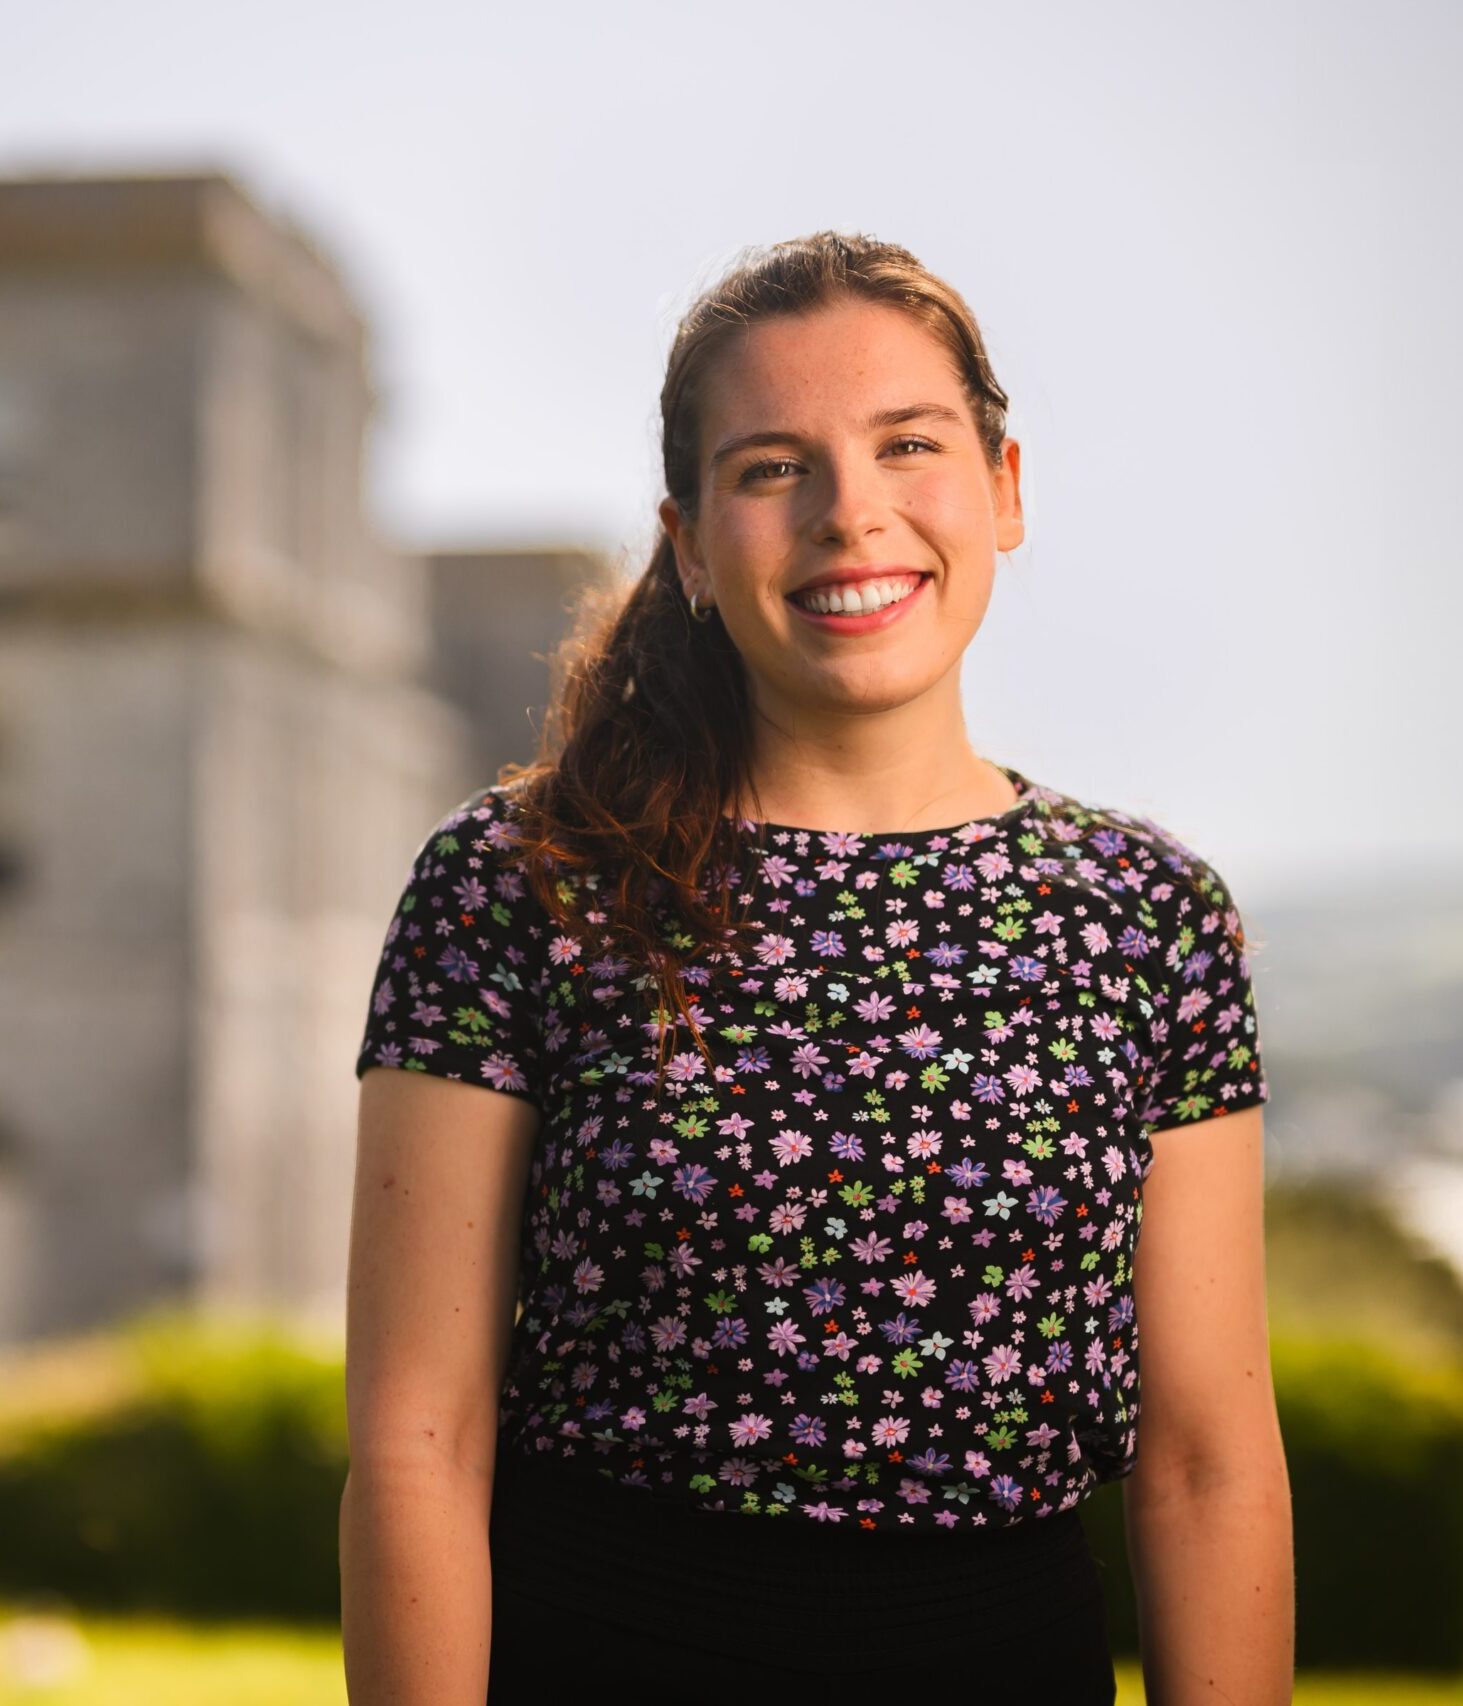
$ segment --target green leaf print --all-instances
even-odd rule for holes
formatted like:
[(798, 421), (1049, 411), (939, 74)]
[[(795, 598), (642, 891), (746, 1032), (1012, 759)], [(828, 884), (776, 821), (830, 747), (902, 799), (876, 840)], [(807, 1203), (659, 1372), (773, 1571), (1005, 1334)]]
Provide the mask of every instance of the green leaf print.
[(1202, 1119), (1213, 1104), (1212, 1098), (1196, 1092), (1180, 1099), (1175, 1104), (1170, 1117), (1178, 1123), (1188, 1120)]
[(983, 1270), (981, 1275), (982, 1283), (988, 1286), (997, 1286), (1001, 1284), (1004, 1277), (1004, 1271), (1002, 1267), (989, 1263)]

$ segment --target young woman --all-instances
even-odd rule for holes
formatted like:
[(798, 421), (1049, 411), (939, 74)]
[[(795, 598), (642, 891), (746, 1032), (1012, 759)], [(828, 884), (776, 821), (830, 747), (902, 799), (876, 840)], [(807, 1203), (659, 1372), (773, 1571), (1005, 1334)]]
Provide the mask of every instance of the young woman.
[(351, 1463), (341, 1522), (344, 1639), (352, 1701), (511, 1706), (625, 1684), (674, 1702), (893, 1700), (912, 1683), (949, 1683), (968, 1701), (1076, 1705), (1115, 1698), (1099, 1571), (1084, 1538), (1080, 1505), (1103, 1482), (1122, 1479), (1150, 1700), (1288, 1701), (1293, 1617), (1288, 1482), (1269, 1375), (1261, 1232), (1264, 1077), (1242, 922), (1215, 869), (1154, 821), (1089, 803), (976, 753), (962, 723), (961, 664), (990, 599), (997, 554), (1023, 541), (1019, 452), (976, 322), (958, 293), (897, 246), (827, 232), (748, 254), (681, 322), (662, 391), (666, 497), (651, 563), (615, 606), (573, 642), (541, 754), (447, 811), (419, 847), (384, 944), (356, 1069), (362, 1084), (346, 1349)]

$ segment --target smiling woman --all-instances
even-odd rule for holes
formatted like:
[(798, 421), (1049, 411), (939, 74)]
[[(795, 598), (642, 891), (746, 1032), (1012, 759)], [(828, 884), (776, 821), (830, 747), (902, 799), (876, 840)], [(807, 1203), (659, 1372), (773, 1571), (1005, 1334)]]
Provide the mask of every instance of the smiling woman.
[[(1288, 1697), (1288, 1541), (1259, 1279), (1259, 1112), (1268, 1095), (1243, 921), (1217, 870), (1158, 823), (1075, 796), (974, 752), (963, 728), (960, 665), (990, 603), (998, 554), (1023, 541), (1019, 452), (973, 316), (959, 295), (897, 246), (826, 232), (755, 253), (687, 311), (664, 380), (664, 523), (646, 571), (568, 641), (541, 755), (453, 806), (418, 846), (384, 942), (356, 1065), (363, 1105), (352, 1333), (360, 1415), (394, 1415), (351, 1441), (362, 1470), (346, 1551), (364, 1559), (370, 1534), (425, 1592), (376, 1600), (355, 1619), (394, 1686), (445, 1650), (431, 1697), (473, 1697), (483, 1672), (481, 1605), (491, 1598), (491, 1706), (627, 1687), (708, 1703), (743, 1699), (885, 1701), (914, 1682), (992, 1701), (1113, 1701), (1101, 1579), (1079, 1508), (1104, 1482), (1127, 1481), (1152, 1695), (1177, 1701), (1188, 1682), (1261, 1706)], [(1140, 1225), (1144, 1296), (1158, 1333), (1144, 1401), (1135, 1269)]]

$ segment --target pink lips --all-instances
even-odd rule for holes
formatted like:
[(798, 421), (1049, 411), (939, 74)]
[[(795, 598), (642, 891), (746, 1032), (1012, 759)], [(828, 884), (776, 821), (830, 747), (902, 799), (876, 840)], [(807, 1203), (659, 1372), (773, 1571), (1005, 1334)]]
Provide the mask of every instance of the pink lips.
[(822, 614), (807, 609), (790, 597), (787, 602), (800, 618), (830, 632), (852, 635), (875, 631), (890, 626), (923, 599), (930, 577), (926, 574), (908, 595), (897, 602), (870, 613), (853, 616), (836, 613)]

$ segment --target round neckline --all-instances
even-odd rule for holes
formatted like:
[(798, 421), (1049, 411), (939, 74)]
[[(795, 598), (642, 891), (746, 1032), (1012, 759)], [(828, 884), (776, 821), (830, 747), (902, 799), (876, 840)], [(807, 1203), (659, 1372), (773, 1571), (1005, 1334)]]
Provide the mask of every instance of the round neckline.
[(723, 813), (723, 821), (753, 831), (764, 830), (771, 834), (785, 833), (790, 835), (829, 836), (873, 842), (921, 842), (938, 837), (955, 837), (973, 826), (985, 824), (1000, 825), (1025, 813), (1030, 806), (1035, 784), (1012, 766), (996, 763), (995, 767), (1005, 775), (1017, 789), (1018, 799), (1013, 805), (998, 813), (967, 818), (948, 826), (915, 830), (862, 830), (817, 828), (780, 823), (769, 819), (735, 818)]

